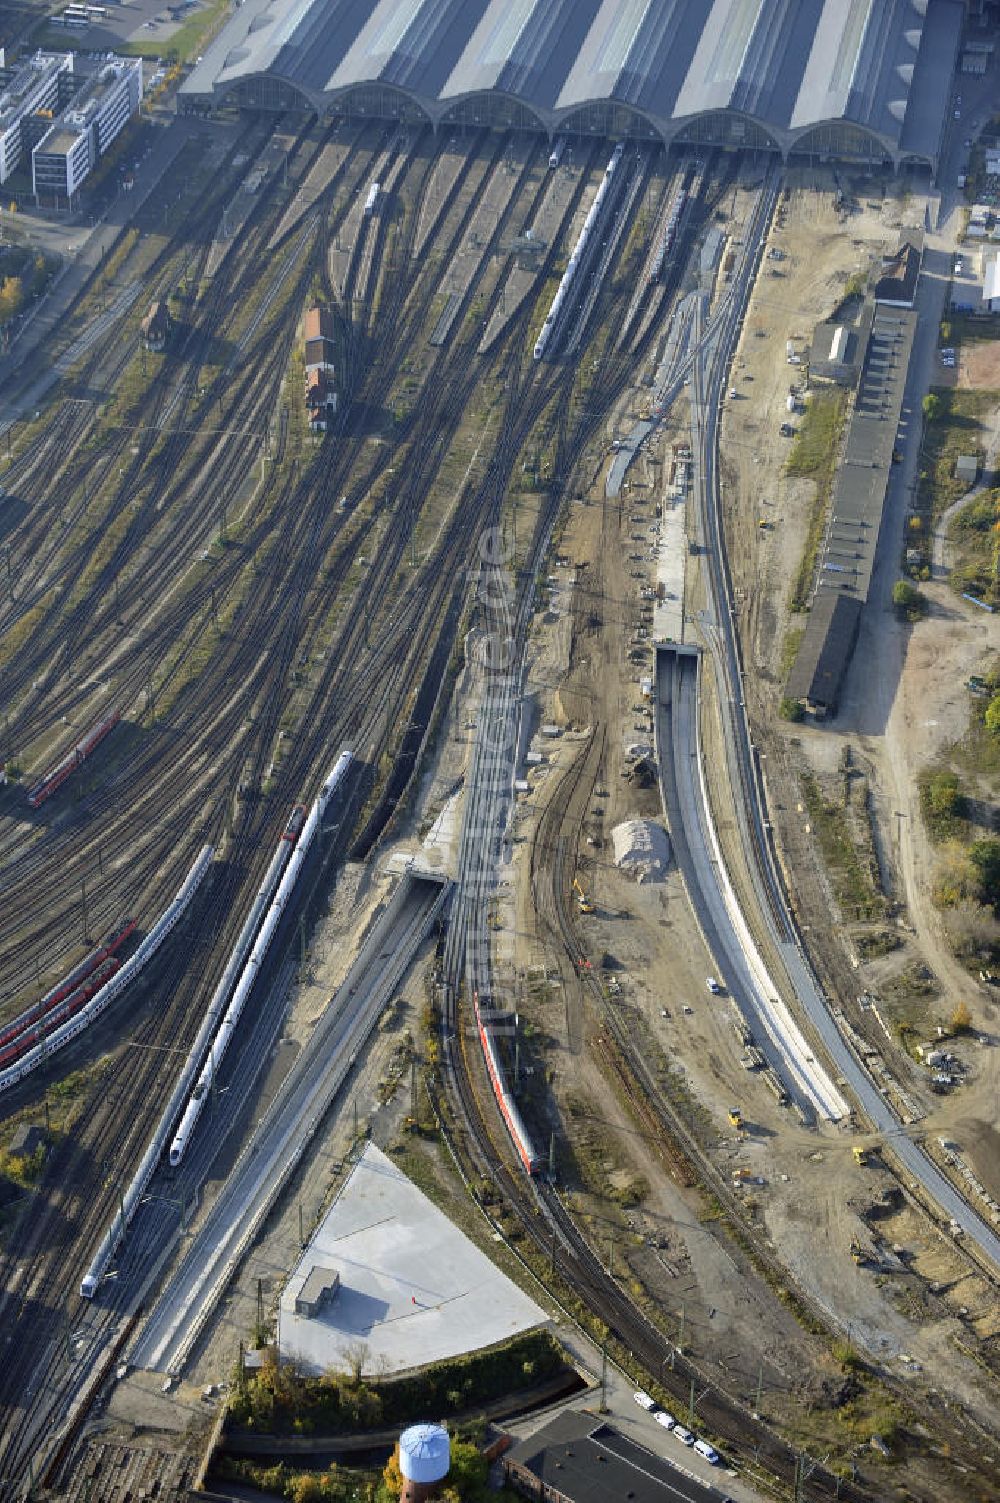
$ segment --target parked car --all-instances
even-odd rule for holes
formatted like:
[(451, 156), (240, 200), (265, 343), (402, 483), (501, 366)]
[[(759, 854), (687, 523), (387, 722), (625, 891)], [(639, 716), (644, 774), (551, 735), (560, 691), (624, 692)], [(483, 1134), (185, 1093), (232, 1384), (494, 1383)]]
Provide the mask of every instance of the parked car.
[(634, 1393), (634, 1400), (641, 1408), (648, 1412), (653, 1412), (656, 1408), (655, 1402), (649, 1394), (641, 1390)]
[(653, 1415), (654, 1420), (668, 1431), (674, 1429), (676, 1422), (675, 1418), (667, 1412), (663, 1410), (656, 1410)]
[(693, 1434), (682, 1425), (678, 1424), (674, 1427), (672, 1434), (685, 1445), (689, 1447), (693, 1447), (695, 1438)]

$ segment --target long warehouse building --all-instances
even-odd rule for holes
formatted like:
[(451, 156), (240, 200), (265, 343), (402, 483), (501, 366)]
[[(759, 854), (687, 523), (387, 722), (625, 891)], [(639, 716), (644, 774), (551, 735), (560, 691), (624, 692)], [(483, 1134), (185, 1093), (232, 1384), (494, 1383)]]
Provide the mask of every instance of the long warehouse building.
[(950, 96), (964, 13), (959, 0), (566, 0), (245, 0), (181, 87), (178, 107), (187, 112), (206, 111), (226, 102), (254, 110), (302, 109), (449, 128), (475, 126), (655, 140), (891, 165), (936, 167), (944, 124), (951, 117)]

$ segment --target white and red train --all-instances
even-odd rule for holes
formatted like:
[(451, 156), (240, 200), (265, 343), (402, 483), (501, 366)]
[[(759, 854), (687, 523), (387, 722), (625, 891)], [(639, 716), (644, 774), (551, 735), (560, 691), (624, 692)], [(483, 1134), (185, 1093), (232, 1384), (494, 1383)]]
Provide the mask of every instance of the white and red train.
[[(0, 1031), (0, 1068), (19, 1057), (37, 1038), (40, 1031), (48, 1032), (72, 1012), (62, 1011), (59, 1004), (73, 999), (90, 987), (73, 1012), (99, 988), (90, 984), (104, 963), (113, 957), (135, 931), (136, 921), (130, 917), (105, 936), (100, 945), (93, 950), (52, 989), (15, 1018)], [(117, 959), (112, 970), (103, 974), (108, 980), (121, 962)]]
[(27, 801), (32, 808), (37, 808), (55, 793), (59, 788), (86, 759), (120, 721), (122, 713), (117, 710), (111, 712), (95, 725), (79, 743), (27, 790)]
[(517, 1106), (506, 1084), (494, 1037), (483, 1021), (478, 994), (473, 998), (477, 1029), (484, 1055), (487, 1069), (498, 1106), (519, 1158), (529, 1174), (539, 1173), (545, 1161), (536, 1151)]
[(352, 752), (343, 751), (332, 768), (307, 816), (303, 805), (294, 806), (263, 881), (204, 1016), (199, 1031), (133, 1177), (80, 1285), (81, 1296), (93, 1299), (128, 1228), (165, 1147), (170, 1143), (169, 1163), (178, 1165), (189, 1145), (199, 1115), (210, 1094), (211, 1086), (263, 958), (313, 841), (322, 834), (322, 821), (327, 807), (354, 763)]

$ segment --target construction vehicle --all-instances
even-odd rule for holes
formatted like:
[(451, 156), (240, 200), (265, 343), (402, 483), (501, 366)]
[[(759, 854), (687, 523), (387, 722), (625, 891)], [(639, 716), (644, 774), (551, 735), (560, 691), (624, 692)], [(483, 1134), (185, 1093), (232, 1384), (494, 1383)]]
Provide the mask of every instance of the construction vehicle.
[(737, 1106), (729, 1108), (728, 1116), (729, 1124), (735, 1128), (741, 1128), (743, 1124), (741, 1109)]
[(868, 1165), (869, 1161), (869, 1154), (867, 1149), (860, 1145), (854, 1145), (852, 1151), (855, 1164), (860, 1167), (864, 1167)]
[(581, 885), (578, 879), (574, 878), (572, 885), (577, 895), (577, 902), (578, 908), (581, 913), (589, 914), (594, 912), (594, 906)]

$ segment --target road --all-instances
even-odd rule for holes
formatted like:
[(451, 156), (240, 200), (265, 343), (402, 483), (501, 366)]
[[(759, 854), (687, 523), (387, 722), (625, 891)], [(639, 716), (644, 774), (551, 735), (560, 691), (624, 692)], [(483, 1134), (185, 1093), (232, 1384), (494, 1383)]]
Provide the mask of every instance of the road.
[(752, 1030), (754, 1040), (789, 1091), (804, 1120), (811, 1122), (817, 1113), (836, 1120), (846, 1114), (846, 1105), (824, 1071), (817, 1065), (792, 1016), (775, 995), (777, 988), (765, 971), (726, 874), (706, 798), (698, 737), (699, 657), (693, 650), (657, 649), (656, 741), (664, 801), (675, 855), (703, 933), (729, 991)]
[(378, 1019), (420, 947), (445, 901), (449, 885), (442, 878), (407, 873), (395, 896), (365, 942), (342, 987), (334, 997), (253, 1134), (141, 1332), (129, 1359), (137, 1366), (179, 1373), (207, 1318), (238, 1265), (243, 1254), (302, 1155)]
[[(706, 587), (709, 603), (702, 619), (720, 687), (720, 709), (725, 730), (727, 769), (734, 792), (738, 823), (759, 910), (783, 963), (795, 996), (819, 1037), (827, 1054), (877, 1131), (883, 1134), (914, 1188), (919, 1188), (977, 1247), (982, 1255), (1000, 1272), (1000, 1237), (975, 1212), (919, 1145), (906, 1136), (903, 1126), (839, 1031), (793, 925), (776, 870), (765, 801), (742, 695), (742, 669), (721, 527), (722, 503), (718, 468), (720, 404), (726, 390), (729, 367), (739, 336), (743, 312), (757, 267), (766, 219), (759, 219), (745, 237), (748, 246), (756, 246), (756, 257), (746, 257), (734, 277), (734, 294), (726, 319), (716, 322), (711, 338), (695, 343), (695, 364), (705, 371), (692, 382), (701, 399), (693, 421), (696, 486), (702, 534), (706, 544)], [(772, 196), (770, 190), (761, 197), (765, 204)]]

